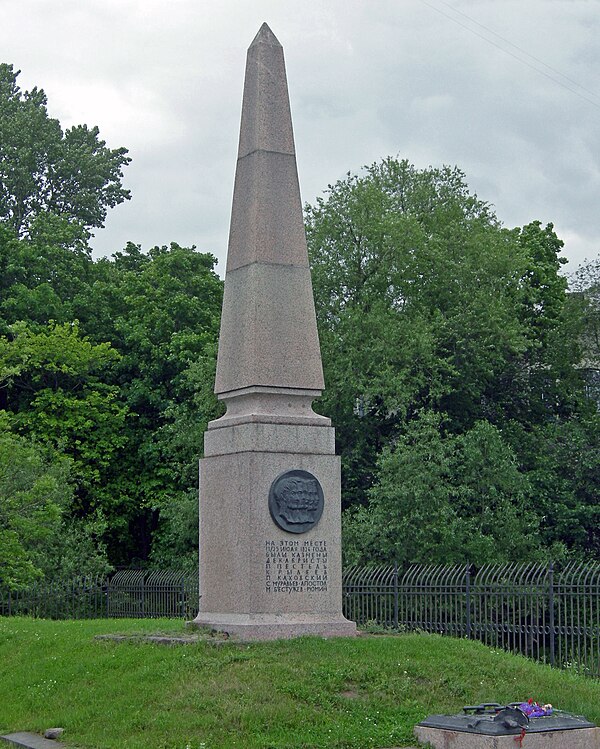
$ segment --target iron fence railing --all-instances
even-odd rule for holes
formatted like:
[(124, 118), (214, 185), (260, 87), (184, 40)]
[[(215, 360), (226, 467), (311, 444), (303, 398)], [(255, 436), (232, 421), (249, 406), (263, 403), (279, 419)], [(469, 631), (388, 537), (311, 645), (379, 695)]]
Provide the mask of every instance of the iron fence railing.
[(197, 615), (199, 606), (198, 585), (198, 576), (175, 571), (153, 570), (149, 571), (139, 570), (122, 570), (115, 573), (110, 579), (107, 586), (107, 616), (112, 617), (126, 617), (143, 618), (170, 617), (193, 618)]
[[(477, 570), (469, 565), (414, 565), (403, 571), (395, 564), (346, 568), (343, 577), (343, 607), (345, 616), (363, 626), (371, 624), (393, 630), (429, 632), (480, 640), (490, 647), (512, 651), (538, 660), (600, 678), (600, 563), (572, 563), (556, 570), (553, 565), (531, 564), (486, 565)], [(176, 571), (121, 570), (111, 575), (34, 585), (26, 591), (8, 593), (0, 590), (0, 616), (27, 615), (46, 618), (165, 617), (195, 618), (199, 608), (198, 575)]]
[(398, 628), (399, 620), (398, 568), (395, 564), (368, 568), (357, 566), (350, 567), (345, 570), (343, 576), (343, 600), (346, 617), (363, 625), (371, 622), (391, 628)]
[(40, 618), (62, 619), (102, 618), (107, 616), (107, 578), (103, 576), (92, 576), (63, 580), (36, 582), (25, 590), (13, 591), (4, 591), (0, 589), (0, 614), (5, 616), (24, 615)]
[(516, 564), (486, 565), (477, 571), (471, 565), (414, 565), (402, 573), (396, 566), (353, 567), (346, 570), (343, 579), (344, 616), (362, 625), (374, 624), (392, 629), (415, 630), (477, 639), (494, 648), (509, 650), (557, 666), (600, 677), (600, 563), (571, 563), (558, 570), (552, 564)]
[(84, 577), (71, 580), (35, 584), (26, 590), (13, 592), (0, 591), (0, 616), (27, 615), (42, 618), (59, 619), (112, 618), (126, 617), (135, 618), (149, 618), (170, 617), (193, 618), (197, 615), (199, 606), (198, 585), (198, 576), (179, 571), (151, 570), (121, 570), (109, 576)]

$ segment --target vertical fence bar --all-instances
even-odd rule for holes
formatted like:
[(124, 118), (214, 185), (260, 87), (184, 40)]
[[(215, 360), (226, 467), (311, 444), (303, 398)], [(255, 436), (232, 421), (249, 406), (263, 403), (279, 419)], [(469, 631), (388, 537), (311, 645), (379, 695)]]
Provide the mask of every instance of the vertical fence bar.
[(574, 584), (569, 585), (569, 607), (571, 615), (571, 619), (569, 629), (569, 646), (568, 650), (569, 656), (569, 661), (570, 665), (574, 664), (577, 660), (575, 656), (575, 605), (573, 600), (574, 592), (573, 593)]
[(556, 582), (555, 579), (555, 598), (557, 599), (556, 604), (556, 615), (555, 619), (557, 627), (558, 639), (558, 645), (557, 650), (559, 667), (562, 666), (564, 659), (564, 636), (563, 638), (564, 630), (564, 569)]
[(471, 640), (472, 634), (471, 611), (471, 575), (470, 566), (467, 565), (465, 576), (465, 601), (466, 623), (466, 637)]
[(588, 594), (592, 602), (592, 632), (591, 636), (592, 644), (592, 666), (591, 675), (597, 678), (600, 676), (600, 655), (598, 647), (598, 638), (600, 634), (600, 606), (598, 606), (598, 567), (595, 568), (593, 575)]
[(549, 621), (549, 636), (550, 658), (550, 665), (554, 667), (555, 661), (555, 615), (554, 606), (554, 564), (550, 563), (548, 571), (548, 583), (549, 599), (548, 603)]

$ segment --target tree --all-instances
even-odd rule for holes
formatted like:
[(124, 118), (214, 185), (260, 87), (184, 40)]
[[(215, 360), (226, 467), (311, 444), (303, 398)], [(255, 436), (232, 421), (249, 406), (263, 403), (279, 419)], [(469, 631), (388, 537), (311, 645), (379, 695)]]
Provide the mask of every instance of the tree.
[(526, 270), (521, 287), (522, 318), (529, 326), (531, 338), (540, 349), (547, 346), (547, 335), (553, 328), (563, 312), (566, 301), (567, 278), (559, 273), (560, 269), (568, 260), (560, 255), (564, 243), (557, 236), (551, 223), (542, 228), (541, 222), (535, 221), (516, 231), (519, 244), (526, 258)]
[(82, 531), (90, 525), (92, 536), (105, 543), (112, 564), (146, 563), (155, 544), (157, 560), (179, 564), (183, 557), (197, 556), (197, 547), (174, 508), (193, 518), (197, 511), (197, 462), (207, 421), (220, 412), (212, 390), (223, 284), (214, 271), (215, 257), (177, 246), (153, 248), (148, 254), (132, 243), (112, 259), (92, 260), (83, 246), (79, 252), (72, 240), (77, 226), (55, 216), (53, 222), (43, 224), (47, 231), (19, 239), (12, 230), (0, 226), (0, 286), (4, 285), (0, 308), (4, 336), (0, 335), (0, 407), (10, 411), (14, 429), (71, 457), (76, 490), (68, 515)]
[(7, 411), (13, 433), (69, 457), (74, 491), (63, 516), (62, 541), (46, 549), (45, 572), (76, 567), (85, 556), (96, 570), (105, 565), (104, 547), (113, 564), (146, 563), (152, 555), (166, 563), (177, 563), (196, 554), (189, 527), (179, 517), (197, 515), (197, 459), (206, 422), (220, 411), (212, 390), (223, 284), (214, 271), (215, 257), (173, 244), (145, 252), (132, 243), (109, 259), (93, 260), (89, 246), (90, 230), (102, 226), (108, 209), (130, 197), (122, 185), (122, 170), (129, 160), (126, 149), (110, 150), (100, 138), (97, 128), (77, 127), (63, 131), (58, 121), (48, 116), (46, 96), (41, 89), (21, 92), (13, 66), (3, 64), (0, 68), (0, 408)]
[[(449, 168), (418, 170), (407, 162), (388, 158), (331, 186), (326, 197), (306, 209), (307, 235), (327, 388), (318, 408), (333, 419), (342, 460), (342, 485), (350, 552), (410, 560), (436, 557), (443, 550), (446, 562), (466, 556), (514, 559), (519, 555), (536, 554), (540, 544), (561, 542), (539, 516), (530, 527), (527, 503), (532, 501), (539, 462), (518, 435), (544, 434), (549, 420), (578, 423), (587, 413), (578, 363), (581, 319), (567, 297), (565, 280), (560, 276), (562, 243), (550, 224), (544, 227), (537, 221), (513, 230), (504, 229), (488, 205), (470, 193), (461, 170)], [(585, 501), (574, 480), (566, 489), (573, 501)], [(489, 522), (512, 536), (502, 540)], [(477, 516), (472, 510), (481, 500), (487, 504)], [(403, 553), (395, 544), (407, 545)]]
[(594, 260), (586, 263), (579, 267), (571, 279), (571, 284), (575, 299), (579, 303), (578, 307), (583, 321), (583, 329), (581, 335), (581, 343), (582, 353), (580, 365), (585, 374), (587, 391), (600, 410), (600, 256)]
[(525, 271), (517, 281), (515, 293), (518, 315), (527, 343), (521, 355), (508, 363), (503, 378), (494, 383), (495, 393), (486, 395), (489, 406), (487, 417), (500, 424), (514, 420), (532, 429), (555, 417), (569, 417), (582, 406), (582, 377), (577, 365), (581, 357), (580, 340), (583, 322), (581, 310), (567, 294), (567, 280), (559, 271), (566, 260), (559, 255), (564, 243), (555, 235), (552, 223), (543, 228), (537, 220), (522, 228), (513, 230), (525, 264)]
[(73, 321), (73, 300), (94, 281), (93, 274), (94, 267), (84, 230), (77, 224), (69, 223), (66, 219), (48, 214), (42, 219), (36, 219), (32, 224), (30, 237), (19, 239), (11, 229), (0, 223), (0, 332), (6, 335), (9, 325), (21, 321), (46, 324), (51, 320), (62, 323)]
[[(113, 522), (107, 536), (111, 558), (115, 563), (146, 562), (153, 555), (164, 564), (181, 564), (183, 559), (197, 557), (197, 478), (197, 463), (207, 422), (218, 414), (219, 408), (213, 393), (216, 352), (222, 296), (222, 282), (214, 271), (215, 257), (173, 244), (169, 247), (154, 247), (146, 254), (136, 245), (130, 244), (111, 259), (102, 259), (95, 264), (95, 280), (86, 293), (77, 296), (73, 310), (92, 340), (110, 342), (121, 357), (113, 372), (113, 379), (130, 412), (124, 433), (128, 444), (114, 468), (119, 477), (119, 492), (137, 512), (122, 515), (124, 525), (116, 534)], [(181, 523), (182, 516), (193, 518), (190, 524)]]
[(366, 169), (364, 176), (351, 176), (330, 188), (327, 200), (319, 199), (315, 207), (307, 207), (307, 232), (327, 388), (321, 406), (335, 421), (344, 469), (344, 493), (347, 502), (364, 501), (366, 488), (372, 483), (377, 456), (385, 444), (421, 409), (435, 407), (447, 414), (453, 429), (465, 429), (481, 417), (481, 401), (508, 366), (527, 346), (527, 335), (518, 318), (515, 299), (517, 282), (526, 271), (525, 259), (518, 251), (514, 234), (502, 229), (488, 206), (469, 193), (461, 171), (448, 168), (419, 171), (407, 162), (387, 159)]
[(600, 536), (599, 531), (600, 507), (600, 415), (589, 410), (574, 417), (558, 419), (554, 418), (534, 427), (513, 422), (503, 430), (506, 441), (517, 446), (521, 471), (527, 475), (530, 486), (530, 505), (540, 519), (540, 534), (545, 547), (554, 549), (554, 557), (558, 559), (564, 556), (579, 559), (598, 559), (600, 555)]
[(20, 71), (15, 72), (12, 65), (0, 63), (0, 219), (20, 237), (30, 234), (34, 221), (47, 213), (63, 217), (88, 229), (103, 227), (108, 209), (130, 198), (130, 192), (122, 187), (123, 169), (130, 161), (125, 148), (110, 150), (99, 136), (99, 130), (82, 125), (72, 127), (63, 132), (59, 121), (48, 116), (46, 95), (42, 89), (34, 88), (30, 91), (21, 91), (16, 81)]
[(52, 324), (33, 331), (25, 322), (11, 326), (9, 337), (0, 337), (0, 393), (13, 430), (49, 449), (69, 457), (74, 491), (72, 499), (65, 511), (67, 516), (87, 522), (103, 517), (118, 526), (125, 507), (113, 473), (121, 451), (125, 446), (124, 428), (129, 410), (121, 400), (118, 387), (103, 381), (103, 374), (120, 358), (108, 343), (93, 344), (80, 334), (77, 324)]
[(69, 502), (72, 493), (68, 460), (56, 455), (49, 457), (38, 447), (31, 442), (9, 431), (6, 415), (0, 414), (0, 588), (12, 590), (23, 588), (42, 575), (43, 556), (41, 550), (51, 537), (59, 533), (62, 513)]
[(159, 566), (184, 566), (192, 571), (198, 570), (198, 456), (204, 433), (210, 420), (218, 418), (224, 411), (223, 405), (216, 400), (213, 390), (216, 366), (216, 340), (214, 345), (207, 348), (204, 354), (190, 364), (181, 375), (185, 388), (178, 399), (165, 410), (164, 423), (156, 437), (156, 442), (162, 463), (170, 468), (170, 478), (165, 483), (166, 493), (161, 493), (159, 502), (160, 524), (153, 540), (151, 558), (153, 563)]
[(515, 455), (498, 430), (487, 422), (479, 422), (461, 436), (446, 431), (443, 415), (424, 411), (407, 425), (406, 431), (395, 443), (384, 448), (379, 458), (377, 481), (369, 491), (369, 506), (348, 513), (345, 522), (348, 536), (347, 555), (351, 561), (394, 560), (403, 565), (416, 562), (427, 563), (469, 562), (479, 564), (503, 561), (530, 560), (542, 557), (539, 532), (540, 517), (530, 504), (528, 479), (519, 469)]

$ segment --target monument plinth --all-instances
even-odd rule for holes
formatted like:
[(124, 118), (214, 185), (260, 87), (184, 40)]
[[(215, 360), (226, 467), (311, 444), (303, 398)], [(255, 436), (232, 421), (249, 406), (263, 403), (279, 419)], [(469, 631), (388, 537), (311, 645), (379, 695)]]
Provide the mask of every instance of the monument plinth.
[(304, 635), (354, 635), (357, 627), (342, 616), (340, 462), (335, 454), (334, 433), (330, 420), (313, 412), (311, 402), (321, 394), (324, 385), (298, 179), (283, 49), (267, 25), (263, 25), (248, 50), (215, 387), (216, 396), (227, 404), (225, 416), (208, 424), (200, 473), (200, 611), (195, 623), (249, 639), (272, 639)]

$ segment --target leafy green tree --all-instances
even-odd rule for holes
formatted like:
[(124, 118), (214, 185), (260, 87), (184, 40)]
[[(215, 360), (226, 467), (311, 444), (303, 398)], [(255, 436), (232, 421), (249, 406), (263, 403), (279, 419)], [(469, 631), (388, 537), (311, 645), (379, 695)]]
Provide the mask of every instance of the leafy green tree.
[(70, 481), (69, 461), (57, 455), (50, 458), (38, 447), (28, 440), (10, 432), (6, 415), (0, 411), (0, 589), (17, 590), (26, 586), (42, 575), (43, 570), (39, 563), (43, 556), (41, 551), (50, 538), (60, 533), (62, 511), (69, 504), (72, 492)]
[(480, 564), (501, 561), (541, 558), (542, 554), (538, 529), (540, 517), (528, 501), (529, 489), (528, 479), (519, 469), (515, 455), (498, 430), (487, 422), (479, 422), (461, 436), (446, 431), (443, 417), (437, 413), (424, 411), (408, 424), (405, 433), (392, 445), (386, 446), (380, 455), (376, 482), (369, 491), (370, 506), (351, 510), (345, 516), (345, 531), (348, 537), (347, 554), (348, 561), (363, 562), (392, 559), (403, 565), (415, 562), (428, 563), (469, 562)]
[(92, 534), (106, 543), (109, 557), (114, 564), (148, 561), (155, 541), (165, 564), (169, 553), (173, 563), (198, 551), (189, 539), (196, 534), (197, 522), (188, 531), (173, 508), (181, 506), (183, 513), (197, 514), (197, 461), (206, 424), (219, 410), (212, 391), (222, 291), (222, 283), (214, 271), (214, 257), (174, 245), (144, 253), (133, 244), (111, 259), (91, 260), (84, 243), (78, 250), (73, 236), (76, 226), (56, 217), (43, 226), (47, 234), (36, 233), (20, 239), (6, 227), (0, 230), (0, 259), (5, 269), (5, 293), (0, 304), (5, 336), (0, 338), (0, 406), (12, 411), (15, 428), (43, 443), (56, 446), (72, 457), (77, 489), (71, 510), (73, 517), (104, 531)]
[[(582, 360), (581, 365), (584, 369), (600, 372), (600, 256), (594, 260), (586, 263), (579, 267), (571, 279), (571, 284), (573, 292), (573, 296), (580, 303), (579, 307), (583, 321), (583, 329), (581, 335)], [(600, 377), (594, 387), (594, 395), (600, 407)]]
[(119, 542), (109, 543), (111, 557), (116, 563), (145, 562), (152, 556), (166, 564), (181, 564), (183, 559), (197, 557), (197, 522), (181, 523), (181, 517), (197, 517), (198, 458), (207, 421), (219, 411), (212, 391), (223, 284), (214, 271), (215, 257), (173, 244), (169, 247), (157, 247), (144, 254), (137, 245), (130, 244), (111, 259), (102, 259), (94, 265), (95, 280), (86, 293), (76, 296), (73, 311), (93, 341), (109, 341), (121, 357), (113, 372), (113, 379), (131, 414), (125, 429), (127, 445), (115, 469), (119, 476), (119, 494), (130, 498), (130, 506), (138, 508), (135, 515), (123, 515), (127, 525), (119, 530)]
[(109, 208), (129, 199), (131, 193), (122, 187), (123, 167), (130, 162), (126, 148), (111, 149), (99, 137), (99, 128), (80, 125), (63, 131), (58, 120), (48, 117), (47, 100), (44, 90), (36, 88), (22, 92), (17, 83), (18, 72), (10, 64), (0, 64), (0, 219), (19, 236), (30, 234), (35, 219), (47, 212), (80, 224), (88, 229), (102, 227)]
[(203, 441), (203, 436), (209, 421), (222, 415), (224, 408), (216, 399), (213, 392), (216, 364), (216, 345), (212, 345), (203, 356), (192, 362), (182, 375), (188, 395), (182, 394), (165, 412), (165, 422), (156, 436), (160, 454), (165, 465), (170, 466), (171, 474), (176, 480), (167, 482), (168, 494), (162, 495), (159, 508), (160, 525), (154, 539), (151, 556), (153, 564), (160, 566), (183, 566), (190, 570), (198, 570), (198, 459)]
[(0, 385), (6, 410), (10, 415), (13, 428), (22, 434), (69, 457), (71, 462), (75, 494), (68, 513), (73, 516), (87, 518), (99, 511), (111, 519), (118, 517), (122, 509), (121, 496), (113, 491), (112, 473), (115, 462), (125, 445), (124, 428), (128, 413), (126, 405), (120, 401), (118, 387), (102, 381), (103, 373), (119, 359), (118, 354), (108, 343), (94, 344), (81, 336), (77, 324), (51, 324), (38, 331), (31, 330), (25, 322), (11, 326), (10, 337), (0, 337)]
[[(186, 557), (194, 567), (197, 554), (197, 518), (198, 458), (202, 449), (202, 435), (208, 421), (220, 412), (213, 393), (216, 352), (222, 297), (222, 283), (214, 271), (215, 257), (173, 244), (168, 248), (155, 248), (149, 252), (149, 261), (142, 261), (137, 272), (124, 272), (122, 297), (129, 301), (127, 314), (117, 319), (117, 335), (121, 338), (123, 392), (131, 409), (137, 416), (137, 452), (140, 464), (142, 502), (152, 513), (152, 542), (156, 548), (154, 555), (165, 564), (182, 564)], [(117, 258), (117, 265), (126, 258)]]
[(56, 580), (67, 580), (85, 576), (92, 577), (106, 574), (114, 569), (108, 559), (108, 550), (104, 538), (107, 532), (108, 521), (100, 514), (84, 519), (71, 517), (65, 512), (60, 527), (55, 534), (49, 535), (36, 555), (36, 560), (47, 581)]
[(94, 280), (94, 266), (83, 228), (77, 224), (69, 223), (66, 219), (48, 214), (33, 221), (30, 237), (19, 239), (12, 230), (0, 223), (0, 332), (6, 336), (9, 325), (21, 321), (46, 324), (51, 320), (62, 323), (73, 321), (73, 302)]
[[(403, 560), (510, 559), (539, 554), (543, 545), (561, 555), (575, 548), (573, 540), (552, 531), (546, 519), (547, 502), (531, 515), (527, 509), (535, 500), (535, 488), (541, 488), (542, 456), (528, 449), (530, 435), (539, 452), (550, 438), (550, 421), (573, 436), (588, 413), (579, 369), (582, 316), (566, 292), (566, 280), (560, 275), (562, 243), (551, 226), (537, 222), (512, 230), (503, 228), (488, 205), (470, 193), (462, 172), (450, 168), (418, 170), (407, 162), (389, 158), (331, 186), (326, 197), (306, 209), (307, 231), (327, 389), (319, 407), (334, 420), (341, 458), (349, 555)], [(573, 474), (565, 486), (565, 504), (591, 508), (590, 479)], [(571, 459), (584, 442), (573, 439)], [(578, 551), (594, 543), (589, 535)]]
[(519, 244), (523, 251), (526, 259), (526, 270), (521, 287), (522, 319), (529, 325), (530, 337), (537, 347), (542, 348), (547, 345), (546, 337), (561, 316), (566, 302), (567, 278), (559, 273), (560, 269), (568, 260), (560, 255), (564, 243), (557, 236), (551, 223), (542, 228), (540, 221), (534, 221), (517, 231)]
[(461, 171), (447, 168), (419, 171), (407, 162), (387, 159), (366, 169), (363, 176), (351, 176), (331, 187), (328, 196), (307, 209), (307, 231), (327, 388), (321, 406), (334, 420), (343, 463), (345, 502), (363, 501), (374, 477), (378, 453), (421, 408), (436, 408), (448, 414), (452, 428), (461, 431), (482, 417), (481, 404), (511, 361), (519, 357), (527, 345), (527, 335), (519, 320), (516, 299), (518, 281), (526, 271), (526, 259), (519, 253), (515, 234), (502, 229), (488, 206), (469, 193)]
[(544, 229), (538, 221), (513, 231), (517, 239), (517, 249), (524, 257), (525, 271), (513, 285), (519, 320), (528, 343), (519, 357), (507, 361), (504, 373), (493, 384), (494, 392), (485, 394), (488, 418), (499, 424), (514, 420), (532, 429), (553, 417), (568, 418), (580, 409), (583, 383), (577, 364), (581, 357), (580, 339), (583, 325), (582, 309), (567, 293), (567, 280), (559, 271), (566, 260), (559, 255), (563, 244), (549, 223)]
[(549, 419), (533, 428), (517, 422), (511, 422), (503, 431), (506, 440), (517, 448), (521, 470), (526, 474), (530, 485), (530, 503), (540, 520), (540, 533), (544, 547), (552, 549), (554, 558), (598, 559), (600, 555), (600, 536), (598, 532), (600, 515), (600, 415), (592, 408), (576, 416), (560, 419)]
[(13, 66), (3, 64), (0, 68), (0, 407), (8, 411), (12, 431), (69, 457), (74, 488), (57, 542), (46, 548), (45, 573), (78, 566), (84, 557), (97, 560), (90, 566), (99, 570), (109, 557), (114, 564), (147, 563), (155, 544), (155, 558), (169, 564), (194, 555), (197, 524), (182, 523), (181, 517), (197, 515), (197, 463), (203, 428), (220, 410), (212, 392), (222, 284), (214, 271), (215, 257), (175, 245), (154, 248), (147, 253), (132, 243), (109, 259), (93, 260), (89, 246), (90, 230), (102, 226), (108, 209), (130, 197), (122, 185), (123, 169), (129, 161), (126, 149), (109, 150), (96, 129), (82, 126), (63, 131), (58, 121), (48, 116), (46, 96), (42, 90), (20, 91)]

